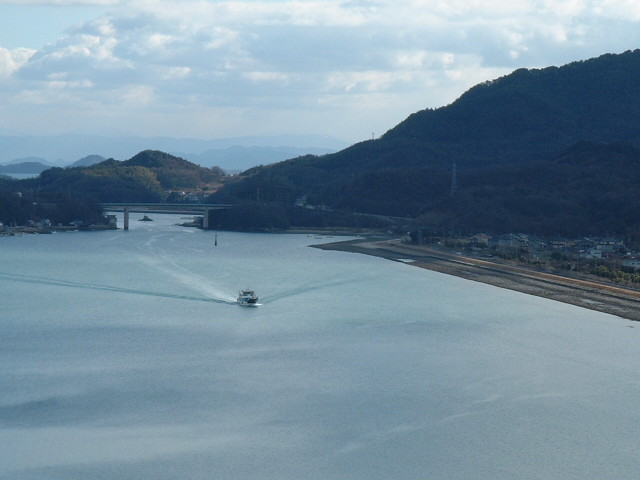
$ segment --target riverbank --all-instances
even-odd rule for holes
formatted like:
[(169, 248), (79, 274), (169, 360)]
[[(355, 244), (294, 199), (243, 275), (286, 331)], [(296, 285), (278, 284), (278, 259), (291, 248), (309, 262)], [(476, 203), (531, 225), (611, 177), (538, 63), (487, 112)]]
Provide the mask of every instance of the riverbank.
[(314, 247), (327, 250), (335, 250), (372, 255), (434, 271), (546, 298), (622, 317), (631, 320), (640, 321), (640, 291), (587, 279), (576, 279), (492, 261), (448, 253), (428, 247), (404, 244), (397, 240), (354, 240), (316, 245)]
[(5, 227), (0, 230), (0, 236), (14, 236), (36, 234), (50, 234), (59, 232), (92, 231), (116, 230), (115, 225), (108, 225), (75, 226), (27, 226)]

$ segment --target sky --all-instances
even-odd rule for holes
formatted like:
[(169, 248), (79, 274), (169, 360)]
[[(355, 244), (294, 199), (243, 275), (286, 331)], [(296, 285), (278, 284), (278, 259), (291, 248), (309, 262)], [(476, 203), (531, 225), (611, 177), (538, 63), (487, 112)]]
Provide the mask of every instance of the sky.
[(379, 136), (416, 111), (448, 105), (475, 84), (503, 76), (518, 68), (540, 68), (635, 49), (640, 46), (640, 3), (635, 0), (249, 0), (219, 1), (210, 0), (0, 0), (0, 135), (52, 135), (68, 133), (211, 139), (252, 135), (328, 135), (351, 143)]

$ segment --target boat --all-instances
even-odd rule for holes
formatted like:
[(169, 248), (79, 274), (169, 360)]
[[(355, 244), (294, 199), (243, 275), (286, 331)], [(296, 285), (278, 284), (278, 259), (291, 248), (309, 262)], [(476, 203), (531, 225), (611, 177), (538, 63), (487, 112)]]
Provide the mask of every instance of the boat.
[(240, 290), (237, 300), (237, 304), (241, 306), (255, 307), (259, 306), (258, 302), (258, 298), (253, 290), (249, 289)]

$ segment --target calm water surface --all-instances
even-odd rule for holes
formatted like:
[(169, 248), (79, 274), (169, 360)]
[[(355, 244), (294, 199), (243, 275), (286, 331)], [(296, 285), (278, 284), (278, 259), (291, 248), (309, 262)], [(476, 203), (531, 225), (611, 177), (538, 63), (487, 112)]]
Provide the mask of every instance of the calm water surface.
[[(218, 246), (214, 246), (214, 233), (174, 226), (181, 218), (157, 215), (152, 223), (132, 221), (130, 231), (93, 232), (0, 238), (0, 480), (243, 479), (625, 479), (639, 476), (640, 326), (629, 321), (376, 258), (309, 248), (310, 244), (336, 240), (298, 235), (271, 235), (218, 232)], [(255, 310), (233, 304), (239, 288), (255, 288), (263, 305)]]

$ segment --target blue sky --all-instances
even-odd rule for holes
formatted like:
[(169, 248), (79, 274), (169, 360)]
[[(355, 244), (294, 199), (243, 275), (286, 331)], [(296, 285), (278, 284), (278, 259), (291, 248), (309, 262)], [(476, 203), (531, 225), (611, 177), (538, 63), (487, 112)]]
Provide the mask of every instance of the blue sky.
[(191, 0), (24, 0), (0, 1), (0, 133), (26, 135), (72, 133), (209, 138), (251, 135), (322, 134), (353, 142), (380, 135), (417, 110), (448, 105), (470, 87), (522, 67), (539, 68), (637, 48), (640, 43), (640, 2), (629, 0), (405, 0), (255, 0), (217, 1)]
[(55, 42), (63, 36), (69, 27), (85, 20), (99, 15), (104, 12), (105, 7), (98, 5), (72, 5), (64, 7), (57, 5), (33, 5), (7, 4), (0, 1), (0, 19), (2, 19), (2, 27), (0, 31), (0, 46), (11, 49), (22, 47), (37, 49), (49, 43)]

